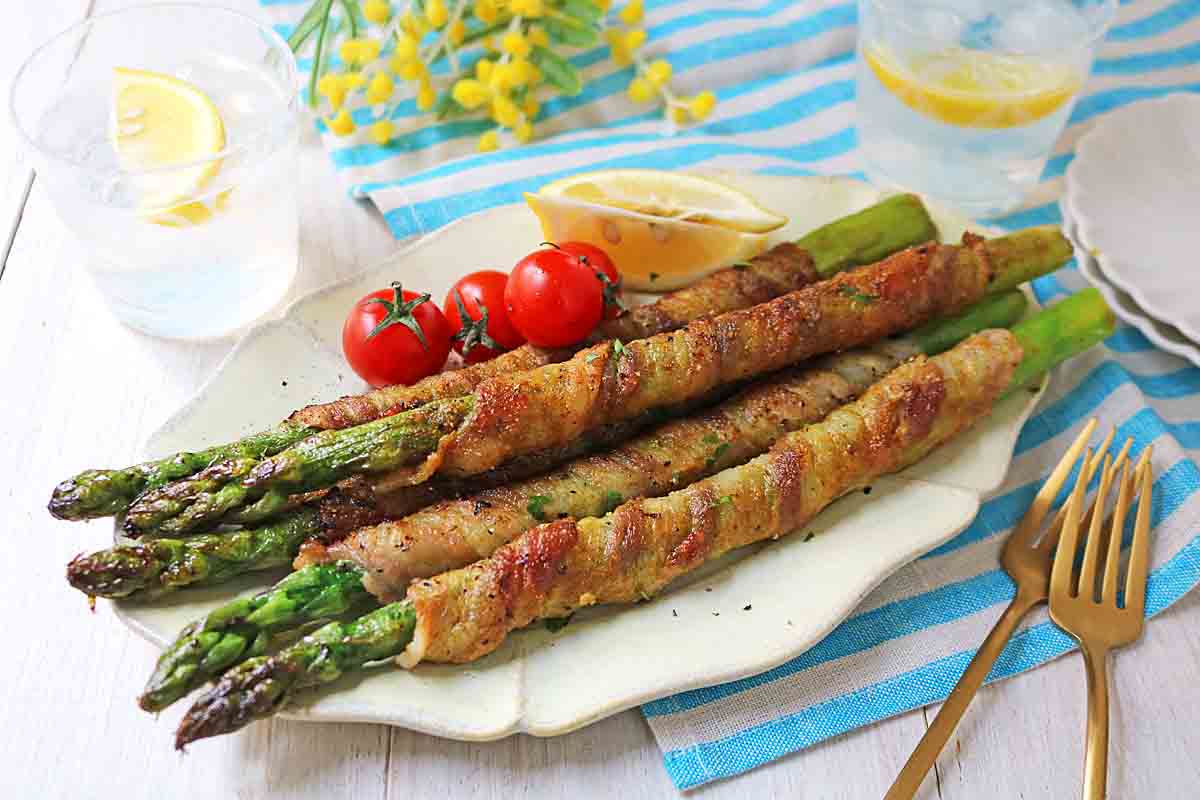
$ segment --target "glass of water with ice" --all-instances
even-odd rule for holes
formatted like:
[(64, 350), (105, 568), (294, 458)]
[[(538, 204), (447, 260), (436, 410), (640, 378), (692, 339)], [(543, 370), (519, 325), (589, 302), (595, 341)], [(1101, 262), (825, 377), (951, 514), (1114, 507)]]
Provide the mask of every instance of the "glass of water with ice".
[(992, 216), (1013, 210), (1036, 184), (1091, 67), (1095, 46), (1114, 16), (1115, 0), (859, 0), (859, 35), (857, 51), (857, 131), (867, 173), (876, 182), (918, 191), (976, 216)]
[(298, 257), (295, 162), (298, 133), (298, 83), (295, 58), (275, 31), (238, 12), (208, 5), (172, 3), (131, 8), (92, 18), (58, 35), (34, 52), (16, 75), (11, 100), (12, 121), (34, 154), (37, 180), (48, 192), (63, 223), (74, 232), (88, 253), (90, 274), (116, 316), (134, 328), (164, 337), (198, 339), (222, 336), (261, 316), (281, 299), (295, 275)]

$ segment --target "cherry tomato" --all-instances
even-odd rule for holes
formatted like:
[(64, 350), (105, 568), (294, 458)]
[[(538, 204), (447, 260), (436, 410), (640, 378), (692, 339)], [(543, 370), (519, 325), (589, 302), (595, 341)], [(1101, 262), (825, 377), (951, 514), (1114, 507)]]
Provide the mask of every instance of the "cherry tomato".
[(462, 355), (467, 363), (476, 363), (493, 358), (500, 353), (523, 344), (525, 340), (509, 320), (503, 296), (509, 275), (495, 270), (482, 270), (466, 275), (454, 284), (444, 300), (443, 311), (451, 330), (453, 348)]
[(517, 329), (531, 344), (542, 347), (561, 347), (581, 342), (595, 327), (604, 315), (603, 291), (594, 269), (580, 260), (577, 256), (555, 246), (533, 252), (517, 263), (510, 275), (505, 290), (505, 304), (509, 318)]
[(621, 277), (612, 260), (604, 250), (590, 243), (578, 241), (570, 241), (559, 245), (560, 249), (578, 257), (598, 273), (605, 275), (602, 280), (605, 309), (605, 319), (613, 319), (624, 313), (626, 309), (622, 301), (622, 282)]
[(395, 384), (410, 384), (439, 371), (445, 363), (450, 347), (450, 326), (440, 309), (429, 301), (430, 296), (402, 290), (399, 283), (392, 283), (391, 288), (378, 291), (361, 298), (352, 308), (345, 321), (342, 334), (343, 351), (350, 365), (360, 377), (374, 387)]

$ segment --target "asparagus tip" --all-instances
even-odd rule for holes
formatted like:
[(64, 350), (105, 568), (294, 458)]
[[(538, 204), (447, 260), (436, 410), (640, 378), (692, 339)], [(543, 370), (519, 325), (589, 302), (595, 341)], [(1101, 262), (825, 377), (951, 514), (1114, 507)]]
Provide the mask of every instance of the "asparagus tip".
[(155, 566), (155, 560), (150, 550), (141, 546), (132, 546), (78, 555), (69, 562), (66, 569), (66, 579), (72, 587), (92, 597), (98, 596), (110, 598), (126, 596), (144, 587)]
[(182, 719), (176, 731), (175, 749), (182, 752), (192, 742), (236, 731), (258, 718), (270, 716), (283, 704), (290, 688), (299, 675), (285, 661), (267, 657), (258, 657), (247, 661), (229, 671), (206, 693), (195, 702)]

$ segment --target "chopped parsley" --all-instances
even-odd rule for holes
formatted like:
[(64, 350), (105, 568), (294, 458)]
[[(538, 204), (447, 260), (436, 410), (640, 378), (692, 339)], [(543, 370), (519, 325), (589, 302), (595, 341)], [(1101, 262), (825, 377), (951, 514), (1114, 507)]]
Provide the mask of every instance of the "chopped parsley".
[(598, 358), (600, 354), (594, 353), (588, 355), (585, 359), (586, 363), (590, 364), (594, 362)]
[(573, 613), (564, 617), (558, 618), (549, 618), (544, 621), (545, 628), (552, 633), (555, 633), (561, 630), (567, 626), (573, 617)]
[(601, 501), (600, 513), (601, 517), (619, 506), (624, 502), (624, 498), (621, 493), (613, 490), (607, 490), (604, 494)]
[(535, 495), (531, 497), (527, 506), (527, 510), (532, 517), (540, 522), (546, 521), (545, 511), (545, 507), (551, 500), (550, 496), (542, 495)]
[(733, 263), (732, 266), (735, 270), (742, 271), (751, 267), (753, 265), (748, 261), (741, 261)]
[(719, 437), (712, 433), (708, 433), (710, 434), (705, 435), (702, 441), (706, 444), (713, 445), (719, 444), (721, 441)]
[(732, 496), (726, 495), (721, 497), (718, 501), (718, 505), (732, 505), (733, 500)]
[(613, 351), (616, 358), (620, 359), (628, 350), (620, 339), (613, 339)]
[(715, 466), (718, 461), (730, 447), (729, 443), (725, 442), (721, 442), (713, 451), (706, 461), (706, 468), (711, 469)]
[(854, 302), (866, 305), (872, 304), (880, 298), (876, 295), (868, 294), (860, 291), (854, 287), (849, 285), (843, 285), (839, 287), (840, 293)]

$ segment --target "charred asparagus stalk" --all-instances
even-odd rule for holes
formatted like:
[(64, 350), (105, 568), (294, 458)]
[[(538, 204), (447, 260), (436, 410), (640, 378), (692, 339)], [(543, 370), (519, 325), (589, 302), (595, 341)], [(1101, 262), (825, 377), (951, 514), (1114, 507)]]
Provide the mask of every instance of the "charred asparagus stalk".
[[(255, 657), (230, 670), (186, 714), (177, 732), (176, 746), (228, 732), (275, 713), (297, 690), (326, 683), (369, 662), (396, 655), (406, 667), (424, 660), (466, 662), (494, 650), (509, 632), (539, 618), (563, 617), (584, 604), (630, 602), (653, 595), (677, 577), (737, 547), (796, 530), (837, 497), (913, 462), (986, 415), (999, 397), (1035, 375), (1033, 368), (1019, 369), (1026, 351), (1045, 368), (1110, 335), (1114, 321), (1096, 291), (1085, 291), (1009, 331), (990, 331), (977, 335), (940, 356), (913, 359), (892, 372), (858, 400), (832, 413), (827, 420), (783, 437), (769, 453), (662, 498), (630, 501), (602, 518), (556, 521), (533, 529), (486, 560), (412, 585), (407, 600), (393, 603), (349, 623), (331, 623), (271, 657)], [(1067, 334), (1059, 341), (1046, 340), (1053, 330)]]
[[(683, 404), (666, 409), (656, 409), (637, 418), (599, 428), (565, 447), (533, 454), (469, 480), (443, 480), (391, 489), (354, 484), (339, 485), (332, 493), (311, 498), (274, 522), (249, 529), (198, 535), (179, 539), (161, 538), (121, 545), (77, 557), (67, 567), (68, 583), (89, 596), (115, 599), (132, 596), (155, 597), (189, 586), (206, 586), (230, 580), (240, 574), (280, 567), (294, 558), (305, 540), (338, 540), (356, 528), (407, 515), (446, 497), (469, 495), (538, 474), (595, 449), (609, 447), (658, 422), (696, 410), (699, 404)], [(719, 392), (710, 399), (719, 400), (724, 394)]]
[[(932, 355), (981, 330), (1012, 325), (1025, 313), (1025, 296), (1016, 290), (986, 299), (958, 317), (939, 320), (901, 339), (861, 351), (837, 355), (804, 371), (793, 371), (747, 390), (697, 418), (669, 422), (610, 453), (580, 460), (560, 473), (438, 504), (395, 524), (365, 529), (330, 549), (331, 563), (310, 564), (255, 598), (236, 600), (188, 626), (162, 656), (139, 702), (145, 710), (159, 710), (242, 659), (257, 655), (263, 635), (329, 619), (370, 596), (402, 595), (409, 578), (432, 575), (491, 555), (496, 549), (546, 518), (583, 517), (604, 513), (628, 497), (658, 496), (761, 454), (780, 436), (820, 419), (915, 353)], [(297, 585), (324, 598), (322, 603), (294, 602)], [(272, 609), (264, 624), (250, 609)], [(468, 548), (457, 547), (460, 537), (475, 539)]]
[[(692, 320), (762, 303), (853, 265), (871, 263), (903, 248), (936, 238), (936, 230), (918, 197), (901, 194), (815, 230), (793, 244), (782, 245), (742, 266), (720, 271), (686, 289), (671, 293), (618, 319), (603, 323), (596, 335), (601, 339), (618, 338), (628, 341), (680, 327)], [(573, 349), (549, 351), (526, 346), (462, 370), (441, 373), (411, 386), (392, 386), (302, 409), (277, 428), (194, 453), (184, 453), (118, 470), (88, 470), (57, 485), (48, 507), (55, 517), (71, 520), (108, 516), (124, 510), (138, 495), (200, 471), (223, 460), (272, 456), (320, 430), (347, 428), (442, 399), (470, 394), (484, 380), (565, 360), (573, 354)]]
[[(343, 431), (326, 431), (251, 467), (240, 462), (214, 466), (194, 477), (146, 494), (126, 514), (126, 525), (134, 532), (173, 535), (199, 529), (270, 493), (282, 495), (319, 489), (351, 475), (413, 467), (410, 483), (420, 483), (435, 473), (454, 476), (479, 474), (513, 457), (570, 442), (590, 428), (625, 419), (666, 404), (691, 400), (720, 386), (778, 369), (823, 353), (866, 344), (960, 310), (992, 291), (1002, 291), (1065, 262), (1072, 247), (1056, 229), (1036, 228), (990, 241), (968, 236), (963, 246), (928, 244), (905, 251), (876, 264), (813, 285), (761, 305), (690, 323), (683, 329), (624, 344), (617, 340), (587, 349), (567, 362), (484, 382), (472, 396), (443, 401)], [(416, 413), (439, 419), (437, 447), (429, 447), (432, 435), (409, 435), (423, 424), (410, 419)]]

